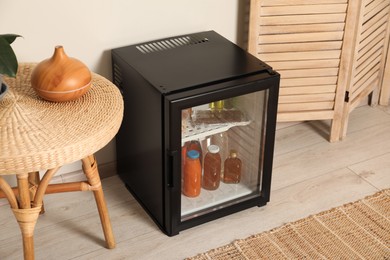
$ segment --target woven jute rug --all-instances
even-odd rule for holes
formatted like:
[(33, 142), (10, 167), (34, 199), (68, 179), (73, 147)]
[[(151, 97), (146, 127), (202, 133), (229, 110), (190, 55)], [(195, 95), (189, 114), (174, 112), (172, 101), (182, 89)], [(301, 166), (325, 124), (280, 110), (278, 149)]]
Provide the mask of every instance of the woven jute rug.
[(341, 206), (282, 226), (269, 231), (254, 235), (245, 239), (237, 240), (225, 246), (198, 255), (189, 259), (195, 260), (244, 259), (390, 259), (390, 189), (387, 189), (358, 201)]

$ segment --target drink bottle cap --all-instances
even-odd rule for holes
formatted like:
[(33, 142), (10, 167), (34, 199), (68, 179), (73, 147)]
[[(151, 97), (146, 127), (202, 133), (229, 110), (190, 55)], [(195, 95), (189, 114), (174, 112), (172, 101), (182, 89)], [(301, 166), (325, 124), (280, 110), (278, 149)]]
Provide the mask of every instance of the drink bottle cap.
[(230, 157), (235, 158), (237, 157), (237, 153), (236, 150), (232, 150), (234, 149), (230, 150)]
[(215, 145), (212, 145), (208, 146), (208, 151), (211, 153), (218, 153), (220, 150), (219, 146)]
[(222, 110), (224, 107), (224, 100), (220, 100), (216, 102), (216, 107), (218, 110)]
[(199, 158), (199, 152), (195, 150), (191, 150), (187, 152), (187, 156), (192, 159), (196, 159)]

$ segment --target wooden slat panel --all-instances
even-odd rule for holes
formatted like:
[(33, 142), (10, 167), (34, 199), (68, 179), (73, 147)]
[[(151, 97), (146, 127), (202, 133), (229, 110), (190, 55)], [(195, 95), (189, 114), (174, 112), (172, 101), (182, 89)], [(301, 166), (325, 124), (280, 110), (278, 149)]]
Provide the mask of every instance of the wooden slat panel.
[(343, 22), (345, 21), (345, 17), (346, 15), (342, 13), (338, 14), (334, 14), (312, 15), (301, 15), (297, 16), (297, 15), (278, 17), (277, 16), (263, 17), (259, 18), (259, 24), (262, 25), (281, 25), (304, 24), (311, 24), (334, 23)]
[(266, 26), (262, 26), (260, 31), (259, 29), (260, 36), (261, 35), (272, 34), (293, 33), (304, 33), (334, 31), (343, 31), (344, 27), (344, 23), (327, 23), (325, 24), (304, 24), (297, 26), (288, 25)]
[(380, 30), (380, 32), (385, 30), (386, 29), (381, 29), (382, 27), (386, 28), (386, 25), (388, 21), (388, 17), (385, 16), (373, 25), (368, 29), (361, 34), (361, 39), (365, 39), (369, 37), (372, 33), (378, 30)]
[(280, 85), (280, 86), (284, 87), (295, 86), (301, 86), (320, 85), (325, 85), (336, 84), (337, 80), (337, 77), (335, 76), (331, 77), (320, 77), (306, 78), (282, 79)]
[(339, 31), (335, 32), (326, 32), (306, 33), (284, 34), (267, 35), (263, 35), (259, 37), (258, 42), (259, 44), (276, 43), (284, 43), (288, 42), (289, 43), (310, 42), (329, 41), (333, 41), (342, 40), (343, 36), (343, 32), (342, 31)]
[[(354, 100), (360, 96), (361, 98), (362, 94), (363, 93), (367, 93), (367, 96), (374, 88), (378, 87), (378, 75), (380, 74), (376, 73), (375, 73), (362, 85), (360, 87), (350, 94), (350, 102), (353, 103), (352, 99), (353, 100)], [(371, 91), (366, 90), (368, 89), (371, 90)], [(362, 97), (365, 98), (366, 98), (366, 96)]]
[(371, 0), (369, 1), (363, 1), (365, 6), (364, 10), (363, 11), (363, 15), (365, 15), (370, 12), (385, 1), (387, 0)]
[(252, 2), (261, 4), (256, 12), (258, 15), (256, 19), (257, 25), (256, 29), (257, 34), (255, 54), (262, 60), (269, 64), (281, 74), (281, 81), (279, 93), (278, 121), (333, 119), (334, 109), (341, 54), (343, 46), (344, 30), (348, 0), (263, 0)]
[(335, 50), (340, 50), (342, 45), (342, 41), (327, 41), (325, 42), (316, 42), (298, 43), (300, 44), (295, 43), (291, 43), (271, 44), (265, 44), (259, 45), (258, 50), (259, 53), (266, 53), (283, 52), (306, 51), (312, 51)]
[[(261, 0), (252, 2), (259, 4), (256, 19), (256, 34), (252, 36), (257, 45), (253, 53), (276, 69), (282, 75), (279, 99), (278, 121), (333, 119), (331, 134), (331, 140), (338, 140), (339, 136), (345, 135), (349, 112), (364, 98), (370, 93), (381, 80), (384, 49), (387, 45), (389, 35), (387, 31), (389, 27), (390, 0)], [(350, 103), (344, 103), (344, 93), (347, 89), (350, 93)], [(349, 15), (347, 21), (346, 11)]]
[(375, 74), (371, 77), (369, 81), (365, 82), (365, 84), (360, 87), (359, 91), (354, 92), (351, 96), (351, 103), (360, 102), (362, 98), (364, 98), (368, 96), (377, 86), (378, 88), (378, 72), (375, 76)]
[[(358, 79), (360, 78), (362, 78), (358, 75), (365, 74), (373, 67), (369, 65), (380, 63), (383, 57), (382, 56), (383, 47), (382, 49), (381, 47), (378, 51), (367, 59), (362, 61), (360, 64), (359, 62), (359, 66), (355, 68), (355, 75), (354, 77)], [(353, 81), (356, 82), (356, 81), (357, 80)]]
[(387, 24), (384, 24), (380, 27), (370, 35), (366, 38), (360, 40), (359, 49), (360, 50), (370, 43), (371, 42), (379, 39), (376, 39), (378, 36), (381, 40), (384, 36), (387, 26)]
[(356, 33), (356, 35), (350, 34), (356, 44), (352, 56), (348, 55), (347, 57), (352, 57), (349, 61), (353, 62), (347, 73), (351, 76), (346, 85), (350, 95), (349, 101), (344, 104), (342, 119), (342, 136), (346, 136), (349, 113), (374, 90), (372, 97), (373, 104), (375, 104), (378, 93), (378, 84), (381, 78), (383, 63), (383, 48), (389, 36), (386, 31), (388, 28), (388, 16), (390, 0), (360, 0), (356, 2), (350, 1), (349, 5), (353, 6), (353, 3), (357, 3), (359, 6), (357, 19), (352, 32)]
[(363, 76), (360, 80), (353, 84), (353, 88), (350, 90), (350, 94), (351, 93), (361, 92), (364, 87), (368, 86), (369, 82), (373, 81), (374, 79), (375, 78), (379, 76), (379, 64), (378, 64), (372, 68), (368, 73)]
[(323, 68), (319, 69), (313, 68), (315, 69), (293, 70), (281, 70), (277, 71), (281, 74), (281, 79), (294, 78), (310, 77), (327, 76), (337, 76), (338, 72), (338, 68)]
[(268, 61), (267, 63), (271, 66), (277, 70), (292, 69), (297, 69), (314, 68), (312, 67), (319, 68), (323, 68), (334, 67), (339, 66), (340, 60), (341, 59), (319, 59), (317, 60), (305, 60), (299, 61), (295, 60), (293, 61)]
[(288, 5), (295, 5), (314, 4), (323, 4), (342, 3), (347, 3), (347, 0), (263, 0), (262, 2), (262, 6), (269, 6)]
[(294, 95), (280, 96), (279, 98), (279, 102), (280, 104), (287, 103), (292, 103), (311, 102), (315, 102), (334, 101), (335, 95), (334, 93), (322, 93), (320, 94), (312, 94), (298, 95)]
[(388, 1), (384, 1), (378, 5), (373, 9), (364, 15), (363, 20), (363, 24), (366, 22), (382, 10), (388, 8), (389, 4)]
[(302, 52), (295, 52), (277, 53), (261, 54), (259, 55), (260, 59), (266, 61), (266, 62), (271, 61), (289, 61), (294, 62), (298, 60), (303, 60), (332, 59), (336, 59), (340, 58), (340, 55), (341, 51), (339, 50), (335, 50), (333, 51), (324, 51)]
[(371, 27), (380, 20), (384, 17), (387, 19), (388, 19), (389, 8), (386, 8), (381, 11), (374, 17), (368, 21), (364, 24), (362, 26), (362, 32), (366, 31), (367, 29)]
[(333, 109), (334, 105), (334, 102), (306, 102), (308, 103), (304, 103), (284, 104), (279, 104), (278, 107), (278, 112), (280, 113), (287, 112), (304, 111), (323, 110), (329, 110)]
[(336, 89), (336, 85), (313, 85), (315, 86), (295, 87), (281, 87), (279, 91), (280, 96), (281, 95), (290, 95), (305, 94), (309, 94), (328, 93), (335, 93)]
[(277, 122), (282, 122), (297, 121), (298, 118), (300, 121), (313, 120), (320, 120), (333, 119), (334, 111), (332, 110), (328, 110), (330, 111), (324, 110), (326, 111), (308, 111), (285, 113), (278, 113), (277, 118)]
[(368, 0), (364, 0), (362, 1), (366, 3), (365, 6), (363, 13), (363, 15), (365, 15), (370, 12), (376, 8), (380, 5), (387, 2), (389, 0), (372, 0), (366, 1)]
[(318, 14), (339, 13), (345, 13), (347, 8), (347, 4), (322, 4), (320, 8), (318, 5), (301, 5), (277, 6), (263, 7), (260, 11), (260, 15), (264, 16), (268, 16), (293, 15)]
[(376, 38), (364, 47), (358, 52), (356, 58), (357, 64), (358, 64), (367, 59), (371, 56), (379, 49), (383, 47), (384, 41), (386, 39), (378, 37)]

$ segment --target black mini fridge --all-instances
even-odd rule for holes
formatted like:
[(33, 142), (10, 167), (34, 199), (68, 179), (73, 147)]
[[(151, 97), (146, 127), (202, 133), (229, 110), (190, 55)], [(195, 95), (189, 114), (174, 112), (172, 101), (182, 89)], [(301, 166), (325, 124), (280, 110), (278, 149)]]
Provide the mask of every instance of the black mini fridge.
[(280, 75), (269, 66), (213, 31), (208, 31), (157, 40), (119, 48), (112, 50), (113, 80), (123, 95), (125, 107), (123, 123), (116, 138), (118, 174), (130, 192), (143, 207), (163, 232), (170, 236), (178, 234), (182, 230), (255, 206), (263, 206), (269, 201), (273, 158), (277, 106)]

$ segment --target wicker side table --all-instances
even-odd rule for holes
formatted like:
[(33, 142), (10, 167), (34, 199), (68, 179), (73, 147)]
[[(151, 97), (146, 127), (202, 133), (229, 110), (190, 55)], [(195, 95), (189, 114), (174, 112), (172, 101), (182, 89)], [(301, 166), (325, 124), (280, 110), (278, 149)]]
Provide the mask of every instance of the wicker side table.
[[(123, 102), (121, 94), (115, 86), (104, 78), (96, 74), (92, 75), (92, 87), (86, 94), (77, 100), (61, 103), (50, 102), (39, 98), (30, 85), (30, 76), (35, 64), (20, 64), (16, 79), (6, 78), (9, 88), (9, 92), (0, 102), (0, 175), (16, 175), (17, 181), (17, 187), (13, 188), (0, 176), (0, 197), (6, 197), (20, 227), (23, 239), (24, 259), (34, 259), (34, 250), (33, 237), (34, 227), (40, 213), (43, 213), (43, 194), (73, 191), (93, 191), (108, 248), (116, 247), (102, 188), (96, 162), (93, 154), (107, 144), (116, 134), (120, 126), (123, 115)], [(61, 166), (78, 160), (82, 160), (83, 170), (88, 181), (58, 184), (49, 184), (52, 177)], [(39, 178), (39, 170), (47, 170), (42, 179)]]

